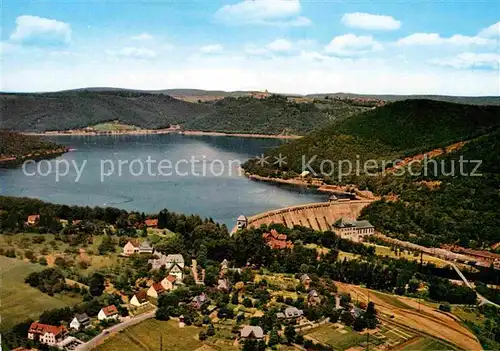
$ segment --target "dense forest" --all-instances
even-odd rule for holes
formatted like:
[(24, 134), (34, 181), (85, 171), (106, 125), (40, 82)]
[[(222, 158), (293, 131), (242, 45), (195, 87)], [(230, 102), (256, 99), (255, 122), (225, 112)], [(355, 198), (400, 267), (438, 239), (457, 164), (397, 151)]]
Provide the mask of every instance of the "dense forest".
[(0, 130), (0, 159), (25, 156), (29, 154), (41, 154), (48, 151), (52, 151), (63, 148), (63, 147), (47, 140), (36, 136), (28, 136), (12, 132)]
[[(456, 243), (462, 246), (477, 248), (486, 247), (500, 241), (500, 195), (498, 191), (500, 184), (499, 154), (500, 146), (500, 108), (489, 106), (470, 106), (424, 100), (410, 100), (394, 103), (353, 117), (273, 150), (268, 155), (272, 157), (280, 153), (287, 157), (288, 164), (280, 169), (273, 165), (263, 167), (253, 159), (243, 166), (248, 172), (273, 177), (292, 177), (302, 172), (303, 163), (302, 154), (308, 160), (318, 155), (311, 164), (312, 169), (319, 171), (322, 160), (350, 160), (354, 165), (358, 158), (362, 164), (367, 159), (388, 161), (384, 167), (380, 161), (375, 168), (375, 174), (352, 174), (339, 178), (339, 169), (334, 169), (333, 175), (322, 177), (328, 183), (356, 184), (360, 189), (369, 189), (379, 195), (396, 195), (398, 201), (379, 201), (366, 208), (362, 215), (373, 223), (377, 229), (405, 240), (428, 246), (438, 246), (443, 243)], [(425, 175), (414, 176), (404, 171), (402, 175), (386, 171), (384, 175), (379, 172), (391, 166), (392, 160), (443, 147), (461, 140), (470, 140), (462, 148), (435, 158), (436, 166), (429, 162), (425, 173), (416, 165), (412, 165), (412, 171)], [(470, 176), (478, 163), (474, 160), (482, 160), (481, 165), (475, 173), (482, 176)], [(460, 165), (460, 159), (474, 161)], [(428, 185), (430, 181), (435, 182), (433, 186)]]
[(173, 124), (179, 124), (185, 129), (211, 131), (274, 134), (286, 133), (293, 134), (304, 134), (318, 127), (322, 127), (333, 121), (341, 120), (355, 113), (369, 109), (347, 101), (325, 99), (317, 102), (299, 103), (288, 101), (286, 97), (273, 95), (265, 99), (258, 99), (250, 96), (234, 97), (229, 96), (221, 100), (196, 103), (180, 100), (163, 93), (120, 90), (77, 90), (54, 93), (28, 94), (0, 94), (2, 121), (2, 127), (20, 131), (40, 131), (78, 129), (110, 121), (115, 121), (143, 128), (155, 129), (168, 127)]
[(366, 107), (353, 105), (350, 101), (318, 100), (314, 102), (300, 102), (288, 101), (286, 97), (277, 95), (272, 95), (265, 99), (257, 99), (250, 97), (228, 97), (218, 101), (206, 103), (213, 106), (213, 110), (209, 113), (186, 123), (184, 128), (195, 130), (258, 133), (285, 134), (303, 134), (333, 122), (343, 120), (352, 115), (370, 109)]

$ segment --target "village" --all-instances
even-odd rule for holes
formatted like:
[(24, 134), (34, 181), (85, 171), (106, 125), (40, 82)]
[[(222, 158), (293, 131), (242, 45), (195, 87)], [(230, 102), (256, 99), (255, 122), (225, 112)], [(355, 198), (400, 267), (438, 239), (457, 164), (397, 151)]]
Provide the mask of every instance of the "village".
[[(167, 351), (169, 339), (161, 330), (190, 336), (180, 349), (225, 350), (304, 349), (333, 350), (350, 348), (388, 350), (412, 340), (424, 340), (434, 347), (446, 345), (465, 349), (477, 342), (465, 329), (450, 344), (439, 337), (443, 329), (463, 328), (448, 321), (450, 317), (436, 312), (447, 304), (423, 301), (423, 297), (433, 293), (429, 281), (413, 279), (402, 287), (405, 300), (340, 282), (358, 281), (364, 257), (378, 257), (384, 260), (401, 259), (401, 251), (392, 257), (376, 256), (380, 247), (370, 243), (376, 233), (369, 221), (342, 217), (329, 224), (334, 231), (321, 232), (296, 226), (292, 229), (276, 224), (249, 228), (249, 219), (241, 214), (236, 221), (237, 232), (230, 235), (225, 227), (197, 217), (174, 214), (165, 210), (154, 216), (121, 211), (102, 215), (106, 220), (90, 218), (101, 215), (93, 212), (77, 218), (48, 217), (46, 212), (25, 216), (25, 230), (34, 234), (21, 234), (21, 241), (15, 246), (18, 250), (31, 241), (31, 254), (23, 259), (49, 268), (37, 270), (25, 277), (24, 284), (51, 296), (71, 296), (80, 300), (76, 305), (43, 310), (39, 318), (26, 324), (19, 351), (52, 348), (64, 350), (113, 350), (114, 346), (130, 328), (143, 328), (154, 323), (166, 323), (158, 330), (156, 326), (143, 338), (160, 340)], [(405, 309), (424, 317), (426, 313), (436, 314), (436, 326), (431, 328), (408, 320)], [(378, 278), (369, 287), (394, 291), (389, 280), (385, 283)], [(19, 257), (17, 252), (7, 251), (0, 245), (2, 255), (13, 258)], [(63, 232), (68, 235), (35, 233), (52, 226), (55, 233)], [(405, 254), (413, 262), (422, 262), (422, 256)], [(440, 261), (425, 257), (426, 263), (434, 265)], [(475, 303), (477, 294), (473, 293), (468, 302)], [(88, 230), (99, 231), (105, 234), (89, 234)], [(89, 263), (82, 265), (82, 257), (86, 257)], [(420, 312), (421, 304), (428, 312)]]

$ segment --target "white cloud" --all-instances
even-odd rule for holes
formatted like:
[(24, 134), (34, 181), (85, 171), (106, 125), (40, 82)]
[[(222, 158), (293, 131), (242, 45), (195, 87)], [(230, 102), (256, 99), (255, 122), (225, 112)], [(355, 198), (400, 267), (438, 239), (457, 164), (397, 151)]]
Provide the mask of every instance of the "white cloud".
[(212, 45), (207, 45), (200, 48), (200, 50), (202, 53), (209, 54), (221, 53), (224, 49), (222, 45), (218, 44), (210, 44)]
[(490, 39), (477, 36), (466, 36), (457, 34), (452, 36), (448, 38), (442, 37), (437, 33), (415, 33), (400, 39), (397, 42), (398, 45), (444, 45), (444, 44), (460, 46), (473, 45), (490, 45), (495, 44), (495, 41)]
[(341, 21), (345, 26), (353, 28), (358, 28), (372, 30), (398, 30), (401, 26), (401, 22), (395, 19), (391, 16), (385, 15), (377, 15), (366, 13), (354, 12), (356, 13), (347, 13), (342, 16)]
[(272, 42), (266, 45), (266, 48), (272, 51), (276, 51), (280, 52), (287, 51), (291, 50), (293, 46), (291, 42), (285, 39), (277, 39)]
[(479, 36), (484, 37), (496, 37), (500, 38), (500, 22), (498, 22), (484, 29), (479, 32)]
[(230, 5), (225, 5), (215, 12), (214, 19), (218, 22), (230, 25), (261, 25), (284, 26), (307, 26), (311, 24), (310, 20), (304, 16), (300, 16), (301, 6), (299, 0), (244, 0), (241, 2)]
[(107, 53), (112, 56), (137, 59), (151, 59), (156, 57), (156, 52), (153, 50), (141, 47), (126, 47), (119, 50), (108, 50)]
[(347, 34), (335, 37), (325, 48), (325, 52), (329, 53), (344, 56), (358, 55), (381, 50), (382, 46), (378, 41), (374, 40), (372, 36), (357, 36), (353, 34)]
[(465, 52), (467, 53), (462, 53), (454, 57), (442, 58), (436, 58), (428, 61), (431, 63), (436, 65), (453, 67), (454, 68), (464, 69), (476, 67), (480, 67), (491, 68), (496, 70), (500, 69), (500, 54), (492, 53), (481, 53)]
[(28, 44), (68, 44), (71, 40), (71, 26), (67, 23), (51, 19), (28, 15), (23, 15), (16, 18), (16, 27), (10, 37), (10, 40), (21, 43)]
[(133, 36), (129, 39), (140, 41), (145, 41), (152, 40), (154, 38), (151, 34), (147, 33), (141, 33), (141, 34), (134, 36)]

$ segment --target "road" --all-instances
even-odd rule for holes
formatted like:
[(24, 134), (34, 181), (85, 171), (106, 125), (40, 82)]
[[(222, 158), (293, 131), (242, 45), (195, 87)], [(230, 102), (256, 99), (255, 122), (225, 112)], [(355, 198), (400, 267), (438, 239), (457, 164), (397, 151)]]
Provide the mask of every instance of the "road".
[(495, 306), (500, 309), (500, 305), (497, 304), (489, 300), (480, 294), (476, 291), (474, 285), (473, 287), (460, 270), (454, 263), (450, 262), (449, 262), (451, 265), (455, 270), (460, 277), (464, 282), (466, 286), (475, 291), (480, 302), (479, 305), (488, 304)]
[(148, 319), (154, 318), (156, 311), (156, 307), (155, 310), (133, 317), (111, 327), (105, 330), (95, 337), (89, 341), (85, 343), (78, 346), (74, 351), (89, 351), (94, 349), (104, 341), (108, 337), (122, 330), (139, 323)]

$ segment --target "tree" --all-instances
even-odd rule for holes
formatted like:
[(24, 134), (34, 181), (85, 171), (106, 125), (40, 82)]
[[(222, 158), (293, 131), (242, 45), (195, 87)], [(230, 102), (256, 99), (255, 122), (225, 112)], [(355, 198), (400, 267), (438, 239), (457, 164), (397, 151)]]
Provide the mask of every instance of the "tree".
[(94, 273), (91, 277), (89, 281), (89, 291), (92, 297), (93, 296), (101, 296), (105, 288), (104, 281), (105, 283), (104, 277), (102, 274), (98, 273)]
[(170, 311), (168, 307), (166, 306), (162, 306), (157, 309), (155, 316), (156, 319), (164, 321), (168, 321), (170, 318)]
[(43, 257), (43, 256), (39, 258), (39, 264), (45, 266), (49, 265), (48, 264), (48, 263), (45, 257)]
[(238, 292), (237, 294), (236, 292), (232, 294), (231, 303), (234, 305), (238, 305), (239, 303)]
[(207, 329), (207, 334), (208, 336), (212, 336), (215, 335), (215, 329), (213, 325), (214, 324), (210, 324)]
[(251, 299), (247, 298), (246, 297), (243, 301), (243, 305), (248, 308), (253, 307), (253, 304)]
[(288, 343), (290, 344), (294, 342), (296, 337), (296, 333), (295, 329), (293, 325), (287, 325), (285, 329), (284, 334), (286, 338)]
[(281, 340), (276, 330), (274, 328), (270, 333), (269, 341), (268, 342), (268, 346), (272, 347), (280, 343)]

